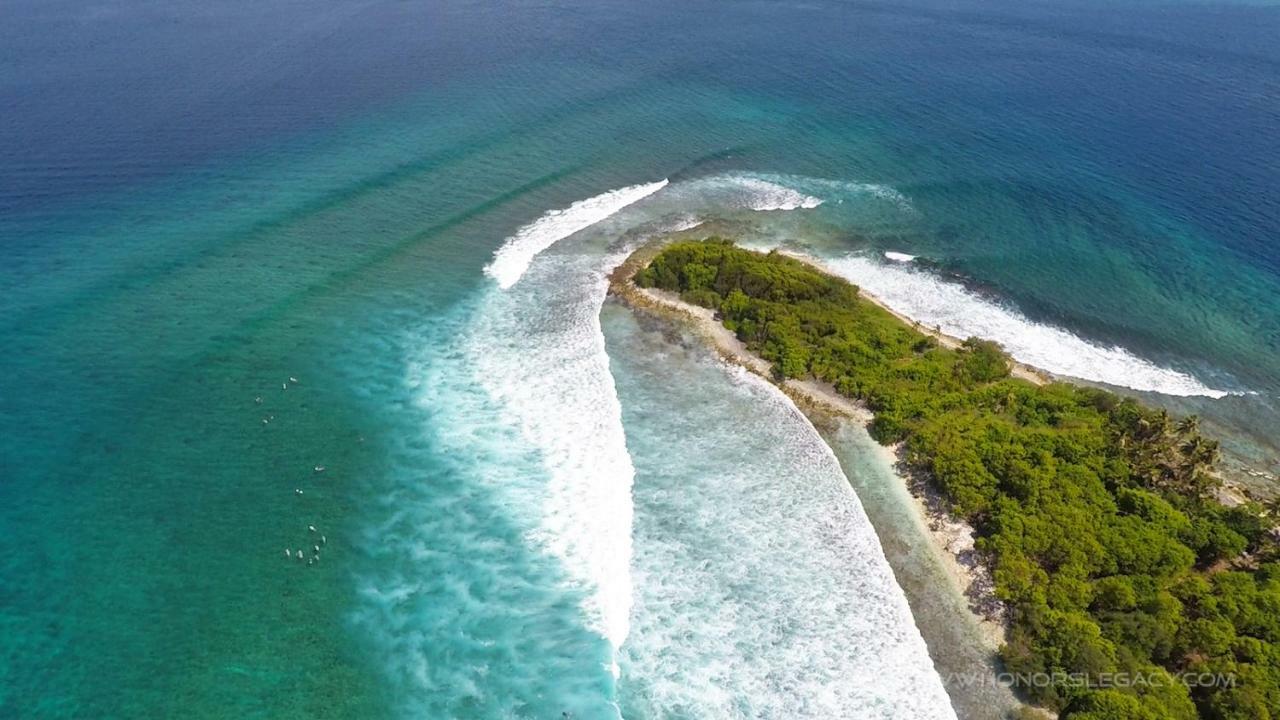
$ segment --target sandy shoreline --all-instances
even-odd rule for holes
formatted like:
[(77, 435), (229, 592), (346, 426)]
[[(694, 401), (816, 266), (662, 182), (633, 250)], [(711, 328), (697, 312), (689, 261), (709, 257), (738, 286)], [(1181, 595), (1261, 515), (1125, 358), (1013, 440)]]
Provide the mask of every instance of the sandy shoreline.
[[(787, 379), (780, 385), (774, 380), (770, 363), (750, 352), (740, 340), (717, 320), (712, 310), (684, 302), (675, 293), (638, 287), (632, 280), (635, 274), (649, 263), (662, 245), (656, 243), (640, 248), (610, 274), (609, 293), (633, 309), (679, 323), (695, 332), (724, 360), (739, 366), (777, 385), (818, 425), (831, 423), (833, 418), (845, 418), (865, 426), (873, 420), (874, 414), (862, 404), (838, 394), (832, 386), (812, 380)], [(994, 595), (994, 583), (989, 569), (974, 546), (974, 528), (948, 513), (944, 499), (922, 479), (906, 471), (900, 447), (877, 446), (885, 453), (885, 459), (911, 493), (921, 534), (930, 538), (935, 555), (945, 569), (956, 593), (965, 599), (984, 645), (993, 653), (1005, 642), (1007, 635), (1006, 613), (1003, 603)], [(861, 296), (949, 347), (959, 346), (961, 340), (922, 326), (888, 308), (878, 299), (862, 291)], [(1036, 384), (1048, 382), (1047, 376), (1034, 368), (1019, 364), (1013, 374)], [(830, 274), (821, 264), (805, 256), (787, 253), (792, 257)]]

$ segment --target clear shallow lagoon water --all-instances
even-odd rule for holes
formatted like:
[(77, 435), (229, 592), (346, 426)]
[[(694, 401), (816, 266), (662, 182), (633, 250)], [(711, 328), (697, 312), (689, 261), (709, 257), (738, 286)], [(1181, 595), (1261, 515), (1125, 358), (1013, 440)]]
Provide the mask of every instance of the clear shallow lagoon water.
[[(1259, 467), (1275, 471), (1280, 383), (1280, 140), (1280, 8), (1259, 4), (1105, 3), (544, 3), (520, 8), (383, 2), (170, 4), (17, 1), (0, 8), (0, 604), (0, 717), (558, 717), (718, 717), (717, 707), (771, 708), (778, 698), (750, 682), (668, 703), (661, 676), (700, 670), (645, 661), (645, 611), (665, 590), (643, 563), (682, 543), (728, 542), (740, 529), (719, 521), (657, 544), (648, 507), (664, 476), (648, 444), (698, 414), (660, 420), (642, 411), (644, 362), (608, 343), (599, 323), (603, 269), (630, 244), (703, 219), (760, 244), (794, 244), (882, 279), (909, 272), (931, 293), (963, 292), (969, 320), (1020, 336), (1036, 326), (1060, 333), (1026, 351), (1072, 361), (1081, 342), (1124, 350), (1097, 380), (1151, 390), (1244, 392), (1226, 397), (1149, 395), (1178, 409), (1201, 412)], [(484, 269), (505, 242), (538, 235), (527, 268), (506, 291)], [(587, 231), (560, 239), (555, 211), (595, 197)], [(606, 192), (666, 180), (670, 183), (610, 216)], [(730, 478), (781, 476), (787, 459), (767, 455)], [(903, 617), (883, 614), (869, 638), (910, 636)], [(726, 416), (746, 401), (701, 370), (689, 382), (724, 388)], [(909, 267), (888, 262), (885, 250), (919, 256)], [(770, 436), (743, 427), (743, 448)]]

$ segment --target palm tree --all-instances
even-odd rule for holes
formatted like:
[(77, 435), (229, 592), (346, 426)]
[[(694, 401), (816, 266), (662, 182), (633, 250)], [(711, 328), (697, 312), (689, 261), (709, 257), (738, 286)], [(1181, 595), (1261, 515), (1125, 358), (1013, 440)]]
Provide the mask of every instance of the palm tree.
[(1196, 450), (1193, 459), (1197, 465), (1207, 470), (1217, 463), (1221, 458), (1221, 452), (1219, 442), (1215, 440), (1207, 440), (1197, 444)]
[(1178, 433), (1184, 436), (1198, 434), (1200, 429), (1200, 421), (1197, 415), (1192, 414), (1185, 417), (1177, 424)]
[(1195, 457), (1202, 452), (1207, 441), (1201, 435), (1193, 435), (1182, 442), (1179, 448), (1183, 454), (1184, 460)]

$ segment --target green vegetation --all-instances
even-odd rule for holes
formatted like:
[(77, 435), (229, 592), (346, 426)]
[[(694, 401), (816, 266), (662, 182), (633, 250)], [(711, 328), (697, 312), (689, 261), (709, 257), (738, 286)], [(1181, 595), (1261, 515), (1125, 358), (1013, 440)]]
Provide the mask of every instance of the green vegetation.
[(1104, 391), (1057, 383), (1040, 386), (1010, 377), (1010, 361), (996, 344), (974, 338), (951, 350), (859, 296), (858, 288), (777, 253), (759, 254), (715, 238), (669, 245), (635, 278), (638, 285), (679, 292), (686, 301), (710, 308), (755, 352), (771, 362), (779, 377), (814, 377), (867, 404), (877, 414), (871, 430), (880, 443), (905, 443), (905, 461), (937, 482), (956, 511), (978, 529), (980, 547), (991, 558), (998, 594), (1011, 608), (1012, 631), (1001, 658), (1029, 698), (1076, 720), (1157, 719), (1280, 720), (1280, 558), (1261, 509), (1253, 505), (1228, 509), (1213, 499), (1218, 444), (1201, 436), (1193, 417), (1176, 423), (1166, 413)]

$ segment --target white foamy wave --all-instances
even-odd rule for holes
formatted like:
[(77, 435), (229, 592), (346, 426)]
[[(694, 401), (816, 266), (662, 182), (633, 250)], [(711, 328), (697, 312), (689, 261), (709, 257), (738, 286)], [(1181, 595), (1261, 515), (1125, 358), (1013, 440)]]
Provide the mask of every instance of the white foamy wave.
[(635, 558), (636, 596), (632, 634), (623, 650), (624, 704), (642, 716), (740, 719), (765, 717), (954, 720), (955, 714), (869, 521), (829, 447), (781, 391), (746, 371), (634, 336), (611, 336), (623, 396), (637, 417), (628, 428), (641, 481), (636, 486)]
[(894, 251), (886, 251), (883, 256), (890, 261), (908, 263), (914, 261), (917, 257), (917, 256)]
[(764, 173), (757, 173), (744, 176), (804, 193), (839, 203), (864, 198), (868, 196), (891, 203), (901, 210), (915, 211), (906, 195), (894, 188), (885, 184), (816, 178), (804, 176)]
[[(381, 471), (365, 495), (368, 522), (355, 537), (367, 561), (358, 568), (358, 600), (350, 617), (379, 658), (395, 718), (457, 717), (460, 708), (482, 717), (529, 717), (529, 707), (546, 708), (542, 715), (606, 718), (618, 716), (606, 669), (614, 653), (606, 639), (583, 623), (579, 603), (583, 593), (569, 585), (559, 559), (537, 551), (526, 538), (539, 527), (547, 487), (541, 459), (503, 407), (478, 382), (473, 356), (477, 319), (499, 309), (486, 296), (463, 301), (416, 332), (408, 330), (398, 339), (393, 328), (368, 341), (380, 350), (403, 339), (407, 374), (397, 383), (391, 367), (380, 367), (357, 389), (364, 398), (375, 398), (383, 419), (399, 429), (383, 434), (378, 452)], [(395, 356), (385, 351), (369, 357)]]
[(1032, 321), (1017, 311), (981, 297), (961, 285), (900, 264), (886, 265), (864, 257), (852, 256), (824, 261), (833, 271), (878, 297), (894, 310), (927, 326), (937, 326), (946, 334), (962, 338), (974, 336), (997, 341), (1017, 360), (1055, 374), (1139, 390), (1178, 396), (1203, 396), (1218, 398), (1237, 393), (1209, 387), (1188, 373), (1159, 366), (1120, 347), (1099, 345), (1059, 328)]
[(676, 183), (664, 196), (676, 206), (686, 211), (719, 212), (730, 210), (745, 210), (761, 212), (789, 211), (815, 208), (823, 204), (823, 198), (814, 196), (780, 181), (782, 176), (767, 176), (745, 173), (726, 174), (701, 177)]
[(845, 186), (858, 192), (864, 192), (872, 195), (875, 197), (892, 202), (905, 210), (912, 210), (914, 209), (907, 197), (902, 193), (894, 188), (886, 185), (867, 183), (845, 183)]
[(677, 181), (664, 193), (661, 201), (676, 210), (715, 215), (742, 210), (766, 213), (811, 210), (828, 203), (853, 205), (882, 214), (887, 210), (890, 215), (914, 211), (907, 197), (892, 187), (880, 184), (833, 180), (786, 174), (751, 172), (732, 172)]
[(623, 432), (621, 414), (598, 319), (607, 289), (606, 271), (622, 258), (575, 254), (532, 265), (520, 285), (508, 293), (494, 293), (476, 320), (465, 345), (479, 381), (539, 455), (549, 478), (542, 495), (540, 526), (529, 538), (531, 543), (558, 558), (571, 578), (587, 591), (586, 614), (592, 626), (617, 649), (627, 636), (631, 599), (631, 483), (634, 475)]
[(823, 200), (803, 193), (786, 186), (762, 179), (744, 176), (736, 179), (740, 194), (739, 201), (752, 210), (761, 212), (782, 211), (801, 209), (812, 209), (821, 205)]
[(693, 215), (686, 215), (675, 220), (668, 225), (659, 229), (658, 234), (670, 234), (682, 232), (693, 229), (702, 225), (704, 220)]
[(614, 190), (574, 203), (566, 208), (549, 211), (533, 222), (522, 227), (495, 252), (493, 261), (485, 268), (485, 272), (496, 280), (501, 289), (508, 289), (520, 280), (535, 256), (559, 241), (607, 218), (624, 208), (666, 187), (669, 181), (665, 179), (657, 182), (630, 186)]

